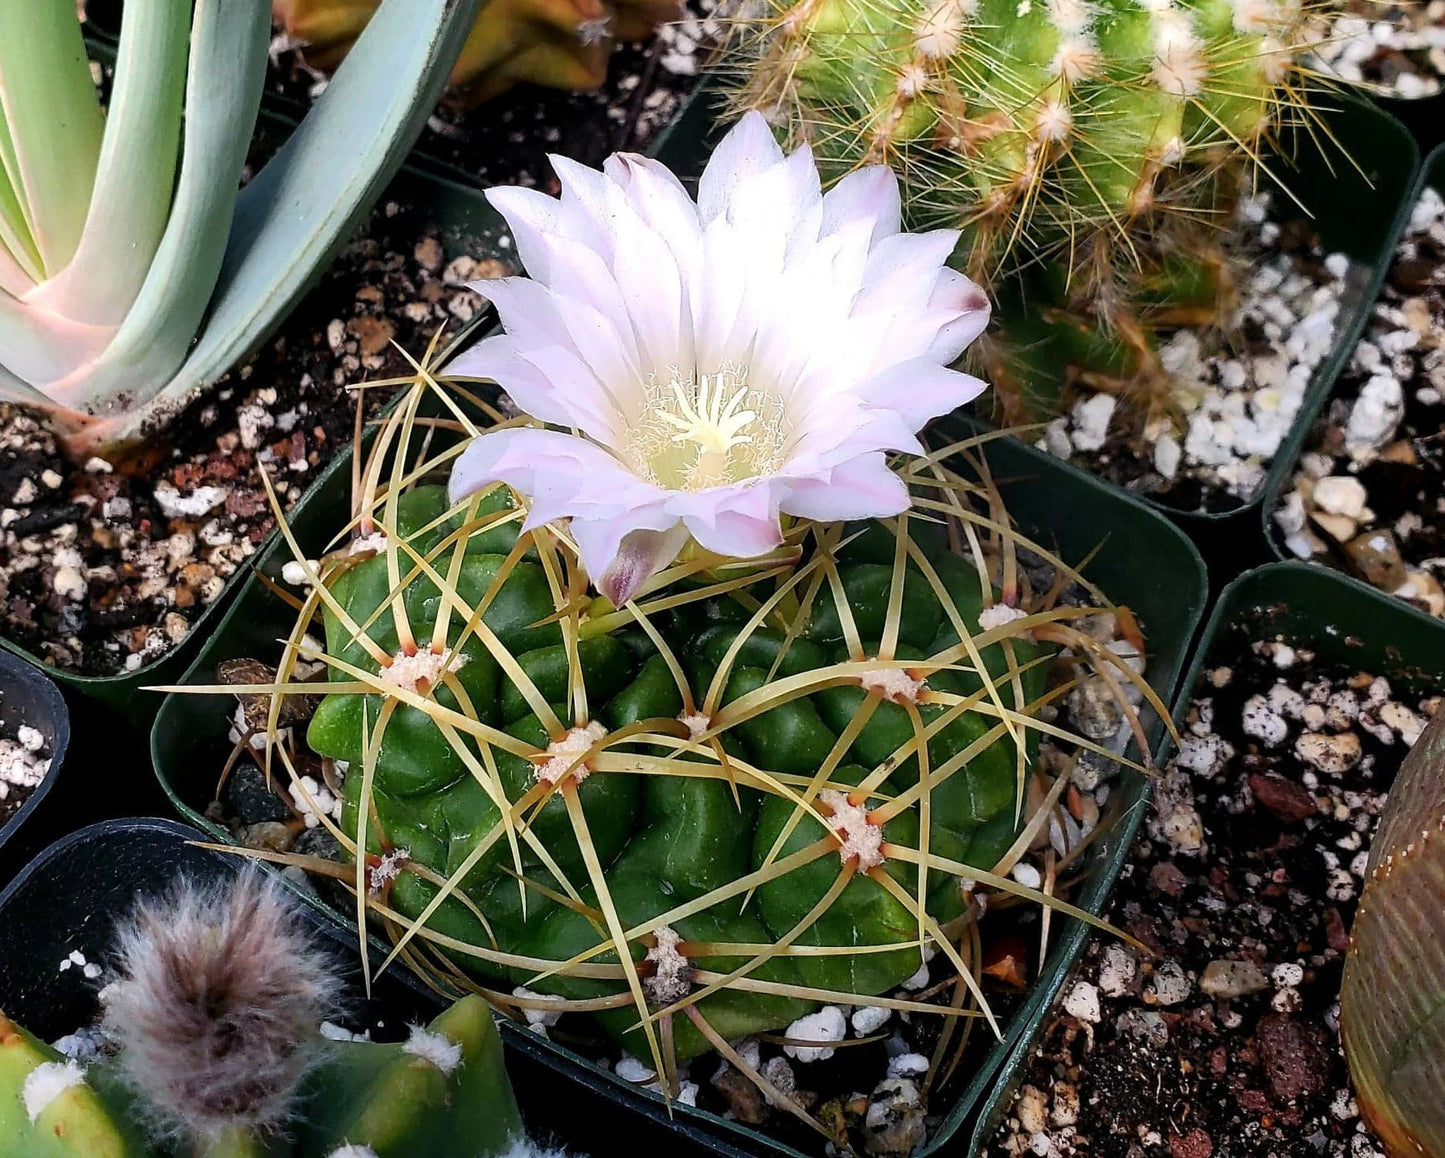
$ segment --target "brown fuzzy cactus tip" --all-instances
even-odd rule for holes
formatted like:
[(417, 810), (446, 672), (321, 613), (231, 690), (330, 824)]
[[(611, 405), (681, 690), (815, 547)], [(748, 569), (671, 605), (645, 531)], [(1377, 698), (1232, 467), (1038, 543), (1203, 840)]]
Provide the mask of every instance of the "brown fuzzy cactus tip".
[[(678, 17), (682, 11), (678, 0), (491, 0), (482, 7), (449, 80), (448, 102), (463, 107), (473, 107), (522, 82), (567, 90), (588, 90), (602, 85), (614, 43), (643, 38), (660, 24)], [(330, 70), (340, 63), (376, 9), (380, 0), (273, 0), (273, 19), (292, 43), (301, 48), (309, 66)]]
[(116, 979), (103, 990), (103, 1032), (117, 1045), (124, 1078), (153, 1110), (155, 1133), (185, 1142), (213, 1138), (237, 1127), (260, 1133), (283, 1130), (291, 1116), (296, 1087), (320, 1055), (319, 1024), (337, 1012), (341, 985), (336, 963), (312, 942), (292, 902), (260, 873), (248, 870), (226, 884), (202, 885), (183, 880), (162, 898), (142, 901), (117, 931)]
[(1445, 714), (1435, 717), (1407, 756), (1392, 787), (1369, 858), (1366, 883), (1351, 935), (1341, 996), (1341, 1030), (1360, 1109), (1393, 1158), (1445, 1155), (1445, 950)]

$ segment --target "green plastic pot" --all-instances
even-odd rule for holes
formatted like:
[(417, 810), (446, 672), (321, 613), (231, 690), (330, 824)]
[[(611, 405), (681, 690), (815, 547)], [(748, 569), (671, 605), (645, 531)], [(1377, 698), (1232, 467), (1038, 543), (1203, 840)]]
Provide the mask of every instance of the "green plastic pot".
[[(1022, 531), (1067, 559), (1078, 560), (1100, 547), (1087, 572), (1117, 602), (1128, 605), (1138, 615), (1151, 646), (1149, 679), (1166, 702), (1173, 692), (1208, 596), (1202, 561), (1185, 536), (1143, 504), (1017, 441), (998, 439), (985, 446), (989, 467)], [(225, 741), (232, 698), (180, 693), (167, 697), (151, 732), (151, 756), (161, 785), (181, 814), (224, 841), (230, 833), (205, 817), (221, 763), (231, 746)], [(673, 1147), (693, 1145), (713, 1153), (799, 1155), (798, 1151), (755, 1130), (685, 1106), (673, 1106), (671, 1116), (660, 1099), (620, 1079), (608, 1069), (508, 1023), (506, 1037), (515, 1049), (585, 1087), (606, 1090), (613, 1101), (668, 1129)], [(1027, 1050), (1040, 1019), (1084, 942), (1084, 926), (1060, 921), (1044, 974), (1006, 1025), (1004, 1038), (979, 1057), (973, 1078), (948, 1109), (925, 1154), (949, 1146), (989, 1092), (992, 1076), (1012, 1054)], [(213, 684), (216, 667), (223, 660), (247, 656), (274, 662), (294, 613), (254, 578), (209, 636), (183, 684)], [(1118, 824), (1094, 849), (1091, 870), (1074, 901), (1095, 912), (1101, 909), (1142, 816), (1143, 779), (1125, 772), (1117, 789), (1123, 803)], [(303, 497), (292, 517), (294, 535), (308, 555), (323, 551), (349, 513), (349, 478), (344, 455), (333, 472)], [(284, 544), (274, 544), (260, 556), (259, 570), (275, 578), (290, 557)], [(961, 438), (979, 429), (964, 419), (945, 423), (947, 435)], [(1151, 744), (1163, 733), (1162, 721), (1148, 720)]]
[[(1241, 642), (1280, 638), (1291, 645), (1308, 647), (1327, 663), (1339, 662), (1382, 676), (1420, 693), (1445, 691), (1445, 624), (1326, 568), (1293, 562), (1269, 564), (1244, 572), (1223, 590), (1204, 629), (1174, 703), (1173, 718), (1181, 729), (1207, 670), (1218, 664), (1220, 649), (1236, 650)], [(1029, 1071), (1029, 1048), (1013, 1051), (998, 1073), (964, 1155), (982, 1155), (1011, 1107), (1015, 1092)], [(1029, 1044), (1042, 1032), (1048, 1009), (1044, 1006), (1025, 1034)], [(1173, 742), (1166, 735), (1155, 755), (1160, 765), (1172, 755)], [(1057, 992), (1070, 969), (1064, 968), (1051, 987)], [(1079, 940), (1087, 941), (1088, 931), (1082, 930)]]
[[(112, 720), (144, 732), (160, 705), (160, 697), (145, 692), (145, 688), (174, 682), (193, 659), (202, 639), (206, 637), (249, 573), (249, 566), (240, 567), (229, 579), (221, 594), (199, 614), (185, 640), (160, 658), (133, 671), (107, 676), (85, 676), (59, 668), (1, 636), (0, 647), (42, 668), (72, 696), (92, 700), (106, 709)], [(419, 227), (435, 227), (448, 260), (462, 253), (482, 257), (507, 255), (505, 224), (476, 189), (408, 167), (402, 170), (378, 202), (377, 212), (386, 212), (394, 203), (401, 212), (414, 214)], [(275, 114), (263, 114), (258, 124), (256, 150), (263, 155), (286, 137), (295, 124)], [(344, 483), (345, 470), (340, 460), (334, 460), (318, 474), (310, 489), (323, 490), (341, 468)], [(480, 311), (466, 331), (475, 329), (490, 311)], [(258, 558), (275, 539), (274, 531), (258, 551)]]
[[(1331, 389), (1320, 393), (1301, 414), (1289, 438), (1282, 447), (1260, 508), (1260, 527), (1273, 553), (1278, 559), (1292, 561), (1294, 557), (1286, 548), (1273, 516), (1289, 489), (1292, 478), (1315, 430), (1316, 421), (1325, 412), (1334, 392), (1332, 379)], [(1408, 221), (1409, 213), (1425, 189), (1430, 186), (1445, 195), (1445, 144), (1441, 144), (1427, 157), (1402, 211), (1401, 220), (1391, 247), (1391, 257)], [(1366, 591), (1377, 592), (1375, 588), (1343, 572), (1337, 572), (1346, 581)], [(1381, 268), (1381, 277), (1373, 291), (1378, 296), (1389, 262), (1388, 258)], [(1325, 564), (1311, 562), (1305, 565), (1328, 569)], [(1353, 340), (1357, 342), (1363, 330), (1362, 325)], [(1429, 616), (1417, 612), (1422, 619), (1430, 620)]]

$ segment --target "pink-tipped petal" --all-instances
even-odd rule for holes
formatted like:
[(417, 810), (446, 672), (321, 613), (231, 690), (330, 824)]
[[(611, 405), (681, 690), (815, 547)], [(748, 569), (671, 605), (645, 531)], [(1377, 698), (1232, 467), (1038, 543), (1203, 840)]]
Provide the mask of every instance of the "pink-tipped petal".
[(660, 531), (641, 529), (630, 532), (621, 541), (610, 562), (603, 567), (595, 584), (598, 591), (619, 608), (633, 599), (650, 579), (673, 562), (689, 538), (686, 528), (679, 523), (669, 529)]

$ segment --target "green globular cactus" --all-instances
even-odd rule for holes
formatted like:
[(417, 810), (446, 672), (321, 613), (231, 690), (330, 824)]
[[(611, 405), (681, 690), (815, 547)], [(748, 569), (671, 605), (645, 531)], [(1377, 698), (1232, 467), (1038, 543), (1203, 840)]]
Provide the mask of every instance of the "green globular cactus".
[[(526, 509), (501, 485), (454, 505), (420, 472), (359, 496), (358, 539), (321, 562), (278, 678), (278, 695), (315, 693), (316, 683), (286, 681), (302, 653), (331, 671), (306, 736), (312, 752), (347, 765), (337, 835), (362, 861), (340, 871), (411, 956), (449, 985), (468, 974), (494, 1004), (582, 1013), (661, 1073), (720, 1043), (784, 1028), (828, 1000), (938, 1013), (939, 1007), (890, 994), (936, 951), (977, 998), (944, 1014), (978, 1012), (975, 968), (961, 959), (977, 883), (1038, 898), (1006, 876), (1027, 811), (1022, 807), (1044, 706), (1073, 686), (1084, 659), (1054, 667), (1055, 644), (1098, 648), (1068, 623), (1077, 608), (1026, 611), (1011, 530), (972, 509), (998, 495), (928, 462), (903, 476), (944, 518), (910, 515), (862, 524), (794, 523), (776, 553), (742, 564), (693, 552), (623, 610), (594, 597), (568, 537), (549, 524), (521, 532)], [(320, 622), (324, 646), (306, 633)]]
[(1295, 57), (1306, 32), (1299, 0), (775, 0), (772, 18), (746, 24), (734, 60), (736, 104), (764, 110), (787, 138), (812, 144), (826, 178), (868, 163), (887, 163), (899, 173), (910, 228), (962, 228), (958, 264), (998, 298), (997, 331), (981, 355), (1005, 418), (1029, 419), (1070, 381), (1119, 390), (1163, 385), (1153, 335), (1160, 327), (1219, 317), (1230, 286), (1220, 235), (1234, 197), (1276, 128), (1303, 99)]
[(90, 1083), (80, 1067), (0, 1013), (0, 1158), (146, 1158), (153, 1153), (141, 1142), (141, 1136)]

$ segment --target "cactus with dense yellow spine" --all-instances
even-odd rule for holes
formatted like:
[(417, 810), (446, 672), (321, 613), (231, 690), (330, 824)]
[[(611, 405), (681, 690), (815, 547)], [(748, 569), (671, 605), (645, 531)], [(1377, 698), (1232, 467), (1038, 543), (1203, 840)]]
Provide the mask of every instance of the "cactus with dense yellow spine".
[(774, 0), (774, 18), (748, 26), (736, 56), (738, 105), (765, 109), (784, 136), (811, 144), (832, 177), (862, 164), (886, 161), (900, 173), (910, 227), (963, 229), (957, 263), (999, 297), (1001, 329), (981, 352), (1007, 418), (1030, 417), (1029, 389), (1048, 394), (1073, 381), (1116, 390), (1163, 383), (1152, 334), (1163, 326), (1216, 319), (1230, 285), (1220, 235), (1238, 189), (1288, 110), (1301, 104), (1294, 56), (1306, 33), (1296, 0)]

